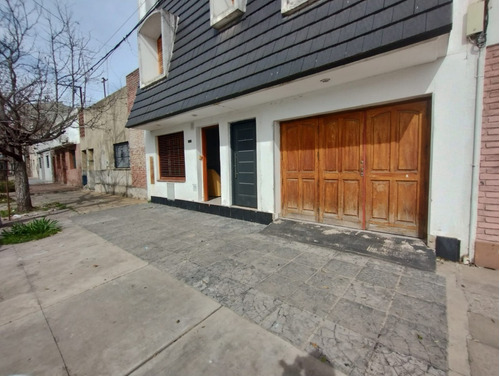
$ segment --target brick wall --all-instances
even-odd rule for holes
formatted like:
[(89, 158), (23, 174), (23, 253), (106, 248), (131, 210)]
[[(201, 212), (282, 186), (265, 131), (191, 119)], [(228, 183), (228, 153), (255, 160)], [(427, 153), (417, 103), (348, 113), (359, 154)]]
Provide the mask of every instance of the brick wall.
[(136, 69), (136, 70), (132, 72), (126, 76), (127, 96), (127, 103), (128, 113), (130, 113), (132, 107), (135, 99), (137, 90), (139, 85), (139, 69)]
[[(483, 249), (495, 250), (493, 257), (496, 261), (496, 268), (498, 268), (498, 247), (499, 225), (499, 125), (499, 65), (499, 53), (498, 44), (487, 47), (486, 52), (484, 80), (482, 126), (478, 207), (475, 255), (476, 264), (481, 264), (484, 258)], [(491, 265), (481, 265), (492, 267)]]
[[(133, 129), (129, 129), (129, 141), (130, 163), (132, 178), (132, 186), (140, 188), (146, 188), (146, 159), (145, 155), (144, 132), (143, 130)], [(127, 98), (128, 114), (130, 112), (134, 102), (139, 82), (139, 71), (138, 69), (126, 76), (127, 94)]]

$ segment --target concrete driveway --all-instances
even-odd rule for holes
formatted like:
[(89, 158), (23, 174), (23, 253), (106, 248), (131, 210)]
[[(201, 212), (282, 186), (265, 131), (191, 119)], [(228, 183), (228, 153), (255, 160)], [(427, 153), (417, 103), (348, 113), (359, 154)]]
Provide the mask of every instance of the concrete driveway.
[[(452, 300), (446, 291), (452, 287), (456, 272), (451, 266), (438, 274), (374, 258), (317, 245), (299, 242), (266, 233), (261, 225), (153, 204), (115, 200), (102, 210), (67, 211), (53, 215), (64, 223), (65, 231), (53, 237), (21, 245), (2, 247), (0, 253), (0, 374), (139, 375), (147, 374), (190, 375), (330, 375), (419, 375), (472, 374), (462, 364), (467, 357), (468, 317), (468, 302), (459, 288), (454, 290)], [(449, 334), (450, 313), (446, 306), (465, 313), (454, 317)], [(496, 302), (498, 307), (498, 275), (496, 271)], [(84, 207), (86, 200), (74, 200)]]

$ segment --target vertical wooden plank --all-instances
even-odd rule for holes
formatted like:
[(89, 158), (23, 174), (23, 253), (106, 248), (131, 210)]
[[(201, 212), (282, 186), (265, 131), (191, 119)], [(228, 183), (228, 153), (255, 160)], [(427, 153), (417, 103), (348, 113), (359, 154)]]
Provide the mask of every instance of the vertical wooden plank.
[(163, 74), (164, 73), (163, 68), (163, 56), (162, 41), (162, 37), (160, 34), (160, 36), (157, 40), (157, 48), (158, 66), (158, 72), (159, 74)]
[(155, 174), (154, 163), (154, 159), (151, 155), (149, 158), (150, 182), (150, 184), (155, 184)]
[(398, 156), (397, 161), (397, 171), (418, 171), (418, 165), (420, 142), (420, 130), (422, 121), (420, 113), (415, 111), (397, 111), (397, 124), (395, 125), (397, 132), (398, 144), (397, 153)]

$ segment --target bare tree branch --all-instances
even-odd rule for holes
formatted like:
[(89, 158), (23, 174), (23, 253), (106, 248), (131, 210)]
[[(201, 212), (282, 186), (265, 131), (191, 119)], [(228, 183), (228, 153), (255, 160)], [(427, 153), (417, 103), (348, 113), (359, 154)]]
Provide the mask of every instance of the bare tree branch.
[[(16, 192), (21, 192), (25, 197), (17, 197), (18, 210), (25, 211), (31, 209), (24, 154), (28, 146), (53, 140), (60, 136), (77, 120), (78, 112), (85, 102), (85, 90), (87, 82), (92, 79), (87, 72), (93, 55), (89, 48), (89, 39), (82, 36), (79, 32), (68, 8), (56, 1), (55, 15), (44, 7), (34, 5), (30, 7), (22, 0), (1, 0), (0, 5), (0, 153), (15, 159), (17, 168), (24, 169), (16, 179)], [(80, 99), (74, 89), (78, 87), (83, 88)]]

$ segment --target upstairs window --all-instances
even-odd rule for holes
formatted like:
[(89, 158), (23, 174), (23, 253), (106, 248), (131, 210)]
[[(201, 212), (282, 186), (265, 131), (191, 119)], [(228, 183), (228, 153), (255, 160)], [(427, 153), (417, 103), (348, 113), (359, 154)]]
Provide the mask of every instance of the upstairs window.
[(158, 136), (158, 154), (160, 174), (160, 180), (171, 181), (185, 181), (185, 168), (184, 145), (184, 141), (183, 132), (176, 133)]
[(299, 10), (317, 0), (281, 0), (281, 13), (284, 15), (288, 15), (294, 13), (294, 12)]
[(210, 23), (214, 28), (219, 29), (225, 26), (243, 14), (246, 10), (246, 0), (210, 0)]
[(178, 17), (161, 9), (159, 9), (150, 14), (140, 27), (138, 33), (138, 48), (139, 60), (140, 82), (141, 87), (151, 84), (168, 75), (170, 63), (172, 56), (175, 38), (178, 22)]

